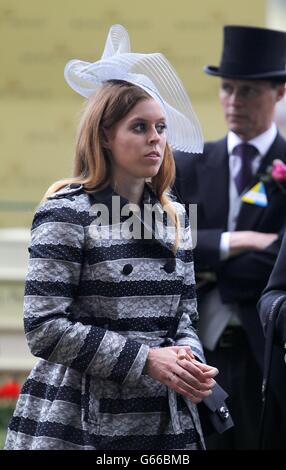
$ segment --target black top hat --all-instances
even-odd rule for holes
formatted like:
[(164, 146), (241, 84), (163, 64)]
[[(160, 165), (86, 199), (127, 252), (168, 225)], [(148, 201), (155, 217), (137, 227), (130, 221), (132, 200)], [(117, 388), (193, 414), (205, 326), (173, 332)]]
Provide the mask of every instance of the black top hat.
[(205, 66), (204, 71), (208, 74), (228, 78), (254, 80), (267, 80), (286, 81), (286, 32), (255, 27), (232, 25), (228, 25), (224, 27), (224, 40), (222, 57), (219, 67), (211, 66)]

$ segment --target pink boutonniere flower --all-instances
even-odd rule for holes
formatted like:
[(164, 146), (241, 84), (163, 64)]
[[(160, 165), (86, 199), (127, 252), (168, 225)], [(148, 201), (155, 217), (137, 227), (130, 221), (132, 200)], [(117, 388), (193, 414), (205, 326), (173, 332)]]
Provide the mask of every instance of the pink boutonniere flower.
[(286, 165), (280, 160), (277, 159), (273, 161), (273, 162), (271, 174), (273, 180), (280, 182), (282, 182), (286, 181)]
[(274, 159), (272, 165), (268, 166), (265, 173), (259, 175), (261, 181), (267, 183), (272, 182), (276, 183), (276, 184), (282, 192), (286, 194), (286, 187), (284, 183), (286, 183), (286, 165), (283, 161), (279, 159)]

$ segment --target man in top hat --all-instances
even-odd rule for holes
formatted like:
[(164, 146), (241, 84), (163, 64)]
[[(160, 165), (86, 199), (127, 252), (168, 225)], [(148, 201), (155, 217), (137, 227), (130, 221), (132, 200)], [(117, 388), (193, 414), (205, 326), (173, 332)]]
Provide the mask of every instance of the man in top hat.
[(219, 67), (206, 66), (204, 70), (207, 74), (221, 77), (219, 96), (228, 128), (228, 134), (220, 140), (206, 143), (203, 156), (189, 157), (176, 153), (177, 174), (175, 188), (179, 200), (187, 204), (197, 204), (197, 246), (195, 250), (195, 268), (197, 276), (200, 320), (199, 330), (209, 364), (216, 365), (220, 371), (217, 382), (230, 394), (229, 406), (235, 425), (233, 429), (209, 441), (209, 448), (236, 449), (257, 448), (258, 444), (264, 340), (263, 332), (256, 309), (256, 304), (267, 282), (279, 250), (286, 220), (286, 196), (272, 179), (266, 182), (263, 177), (274, 159), (286, 160), (286, 142), (279, 133), (273, 120), (275, 104), (284, 97), (286, 76), (286, 33), (262, 28), (229, 25), (224, 27), (224, 41), (222, 58)]

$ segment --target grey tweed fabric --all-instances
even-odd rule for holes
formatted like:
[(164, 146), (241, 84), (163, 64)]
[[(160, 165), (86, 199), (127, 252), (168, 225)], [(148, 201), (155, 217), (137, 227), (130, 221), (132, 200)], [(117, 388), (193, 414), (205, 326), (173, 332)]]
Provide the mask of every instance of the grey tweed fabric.
[[(9, 427), (5, 449), (32, 449), (84, 450), (113, 449), (191, 449), (204, 448), (203, 439), (196, 406), (143, 373), (149, 348), (164, 346), (170, 326), (175, 326), (177, 332), (168, 344), (190, 345), (198, 358), (204, 362), (203, 352), (195, 328), (197, 317), (192, 254), (188, 221), (181, 228), (181, 243), (175, 257), (169, 247), (174, 231), (161, 230), (162, 238), (144, 239), (108, 237), (108, 226), (94, 229), (95, 211), (91, 210), (98, 203), (112, 205), (112, 189), (108, 188), (100, 193), (87, 194), (82, 187), (70, 187), (60, 191), (39, 207), (33, 221), (31, 237), (29, 265), (25, 288), (24, 311), (25, 333), (31, 352), (40, 359), (25, 382)], [(160, 205), (146, 184), (144, 202)], [(117, 234), (127, 218), (123, 216), (115, 223)], [(106, 234), (98, 238), (100, 231)]]

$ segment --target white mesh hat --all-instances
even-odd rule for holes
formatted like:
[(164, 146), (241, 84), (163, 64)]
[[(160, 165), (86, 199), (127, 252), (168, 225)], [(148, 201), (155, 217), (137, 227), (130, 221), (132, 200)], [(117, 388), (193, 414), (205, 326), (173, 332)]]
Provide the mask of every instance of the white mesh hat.
[(128, 32), (122, 25), (113, 25), (110, 29), (101, 59), (93, 63), (76, 60), (69, 61), (65, 67), (64, 76), (71, 88), (84, 97), (88, 98), (105, 82), (109, 80), (124, 80), (142, 88), (151, 96), (158, 101), (165, 112), (167, 124), (167, 139), (172, 148), (186, 152), (195, 153), (202, 153), (203, 147), (203, 137), (201, 127), (184, 87), (174, 69), (164, 56), (159, 53), (147, 54), (131, 52)]

